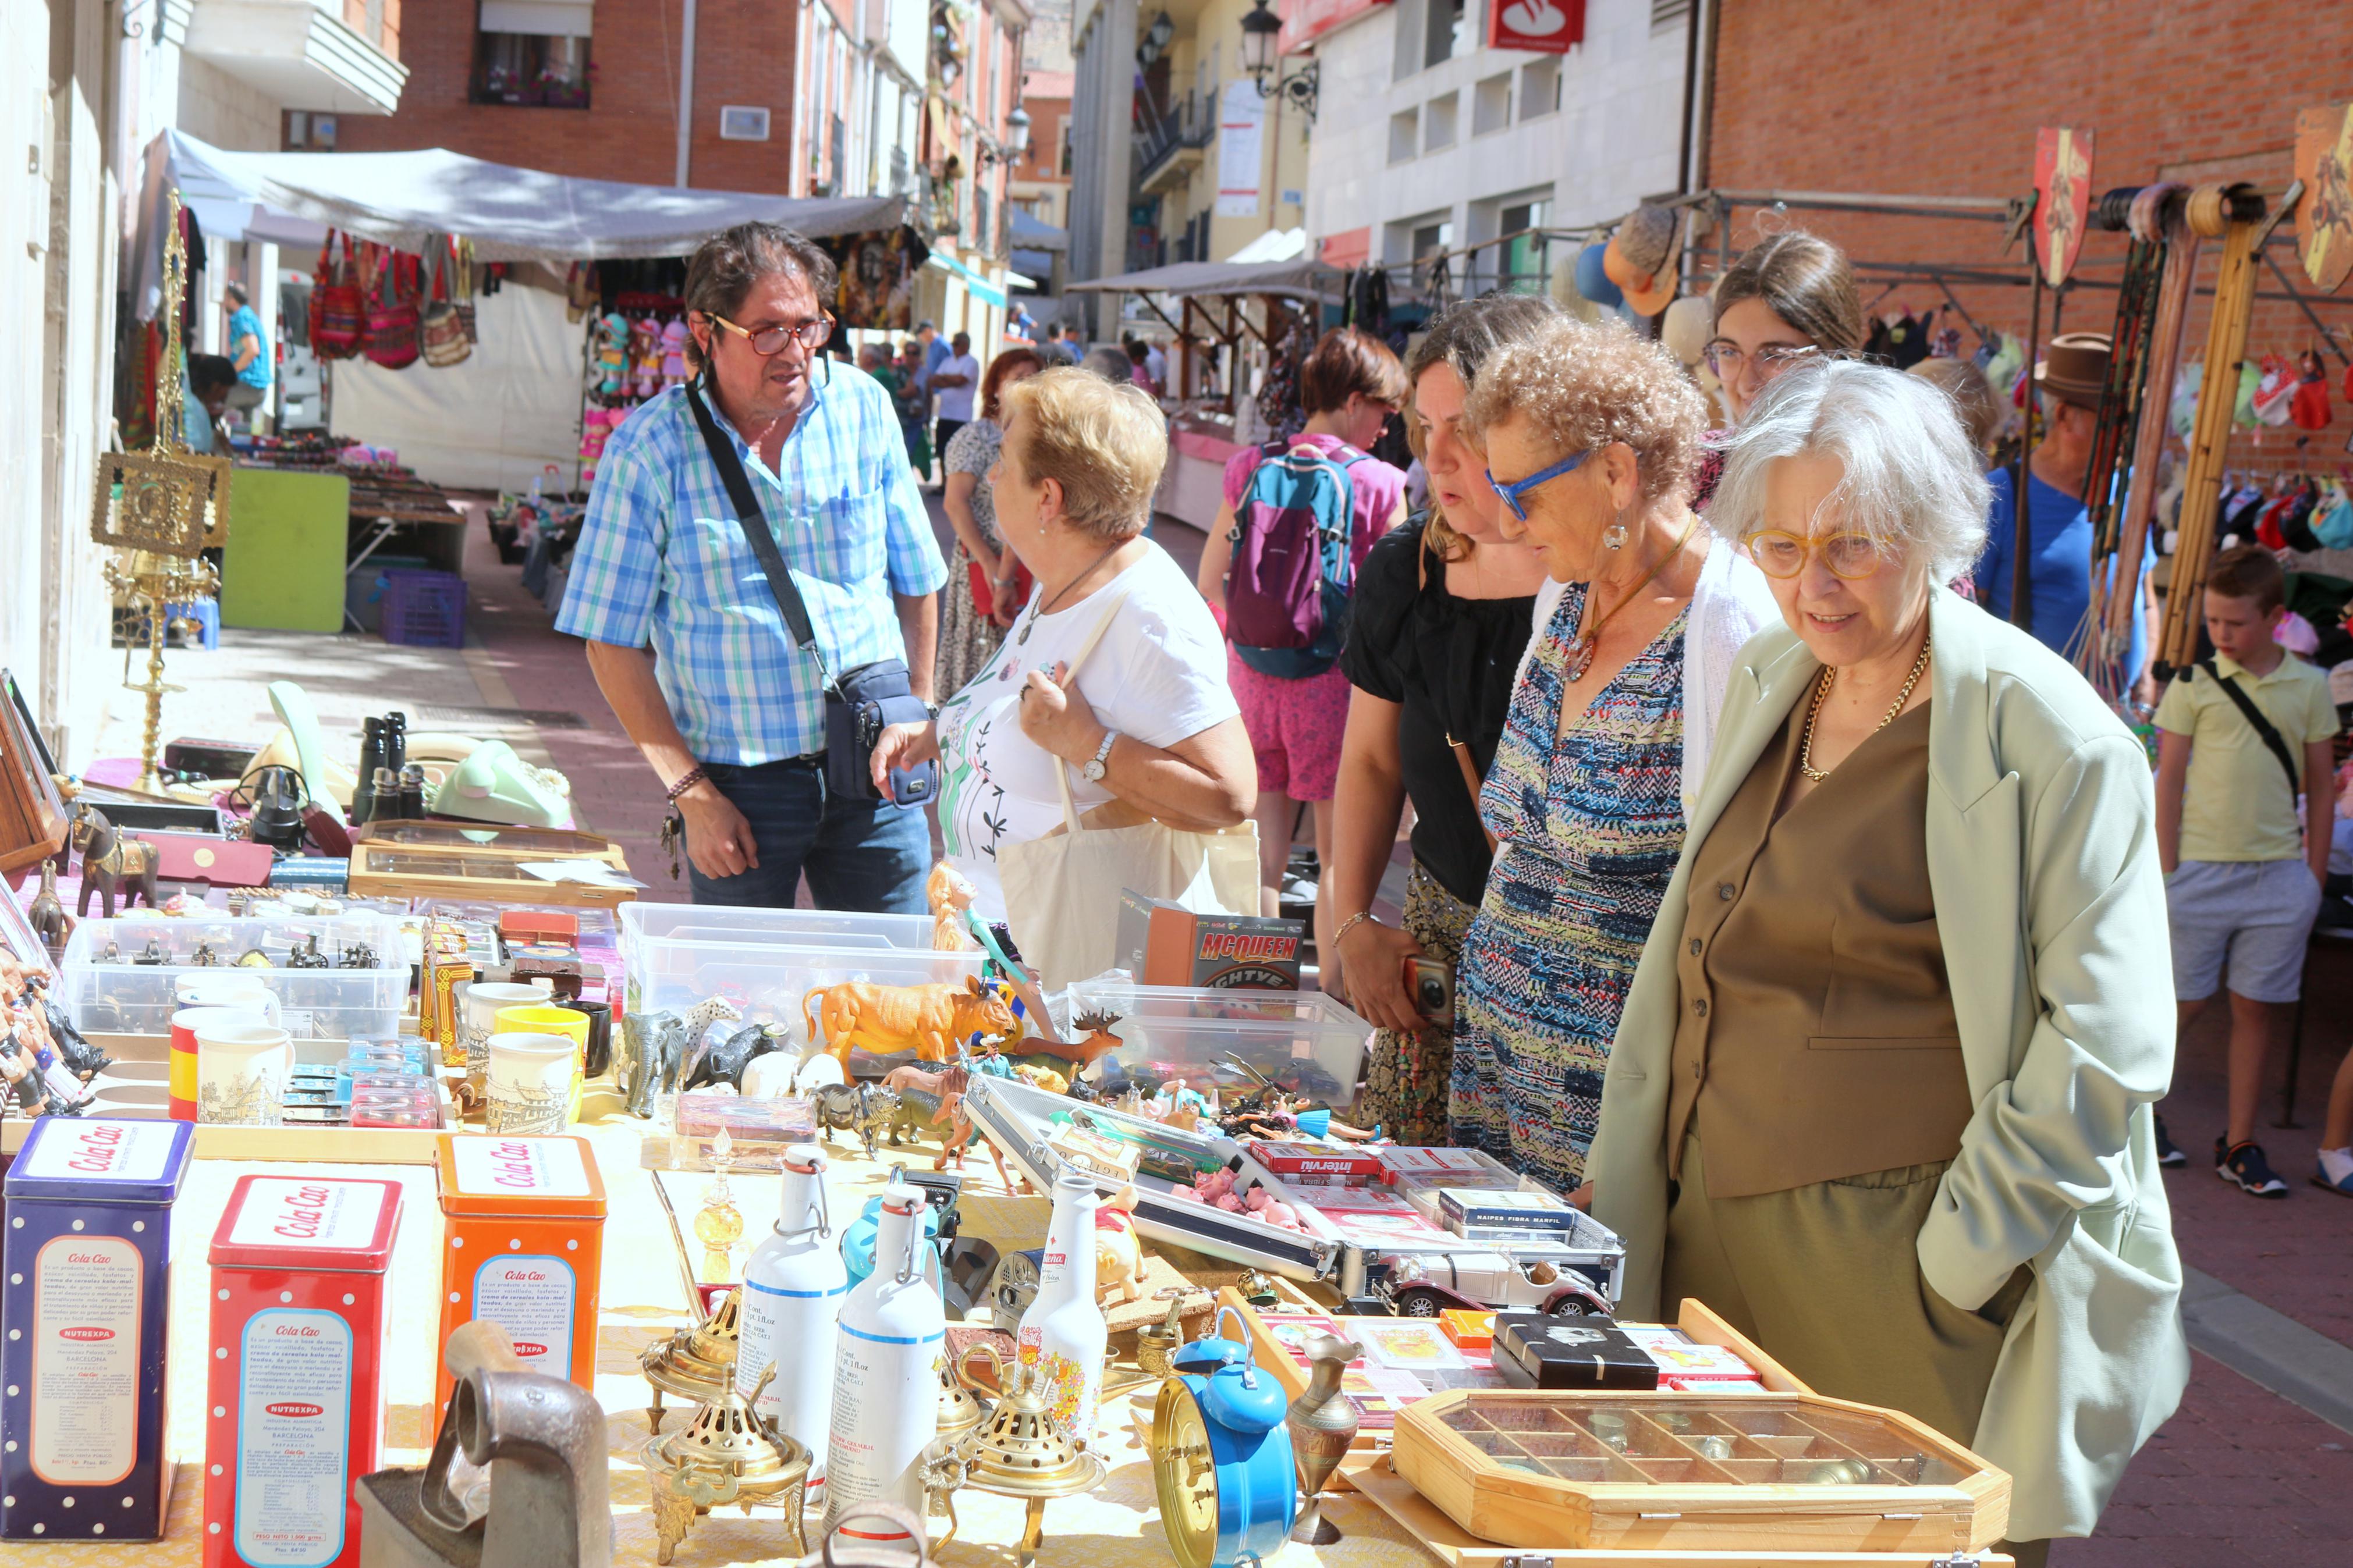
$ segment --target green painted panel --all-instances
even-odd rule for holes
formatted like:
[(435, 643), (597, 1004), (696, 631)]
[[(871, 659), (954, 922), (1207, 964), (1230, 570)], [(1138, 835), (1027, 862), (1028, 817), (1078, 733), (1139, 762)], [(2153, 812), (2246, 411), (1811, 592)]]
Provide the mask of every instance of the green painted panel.
[(343, 476), (239, 468), (231, 486), (231, 522), (222, 566), (221, 616), (223, 626), (333, 633), (342, 630), (345, 598), (344, 571), (349, 528), (350, 482)]

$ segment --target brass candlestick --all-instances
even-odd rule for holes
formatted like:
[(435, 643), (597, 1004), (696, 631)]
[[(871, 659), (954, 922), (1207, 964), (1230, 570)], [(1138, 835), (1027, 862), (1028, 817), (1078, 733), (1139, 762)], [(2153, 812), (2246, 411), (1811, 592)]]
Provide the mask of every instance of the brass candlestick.
[(748, 1515), (754, 1504), (782, 1499), (795, 1554), (807, 1553), (801, 1526), (811, 1457), (808, 1448), (756, 1415), (752, 1405), (775, 1373), (773, 1366), (765, 1371), (753, 1400), (746, 1400), (734, 1388), (733, 1360), (723, 1366), (720, 1398), (701, 1406), (688, 1426), (669, 1438), (650, 1438), (642, 1450), (656, 1519), (659, 1563), (668, 1564), (698, 1516), (734, 1502)]

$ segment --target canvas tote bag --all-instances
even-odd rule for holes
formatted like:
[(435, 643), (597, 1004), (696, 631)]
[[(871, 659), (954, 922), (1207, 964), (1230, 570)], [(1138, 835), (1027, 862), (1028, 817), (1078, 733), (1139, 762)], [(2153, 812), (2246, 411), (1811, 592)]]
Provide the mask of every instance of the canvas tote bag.
[[(1133, 826), (1089, 826), (1087, 820), (1111, 812), (1116, 802), (1082, 816), (1075, 808), (1067, 762), (1054, 770), (1064, 811), (1063, 828), (1039, 839), (1001, 846), (997, 858), (1011, 931), (1024, 963), (1037, 972), (1047, 992), (1100, 973), (1114, 963), (1120, 895), (1124, 889), (1176, 903), (1197, 913), (1256, 914), (1259, 910), (1259, 861), (1255, 822), (1249, 820), (1223, 832), (1195, 831), (1150, 821)], [(1080, 670), (1124, 605), (1124, 595), (1111, 605), (1070, 667)]]

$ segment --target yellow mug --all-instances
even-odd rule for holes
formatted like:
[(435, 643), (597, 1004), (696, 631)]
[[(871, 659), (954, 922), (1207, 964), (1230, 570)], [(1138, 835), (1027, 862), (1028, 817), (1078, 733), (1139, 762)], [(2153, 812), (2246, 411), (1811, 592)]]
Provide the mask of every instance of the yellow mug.
[(496, 1012), (496, 1032), (563, 1036), (574, 1043), (575, 1067), (566, 1112), (566, 1125), (578, 1123), (581, 1104), (589, 1017), (583, 1012), (555, 1005), (541, 1004), (504, 1007)]

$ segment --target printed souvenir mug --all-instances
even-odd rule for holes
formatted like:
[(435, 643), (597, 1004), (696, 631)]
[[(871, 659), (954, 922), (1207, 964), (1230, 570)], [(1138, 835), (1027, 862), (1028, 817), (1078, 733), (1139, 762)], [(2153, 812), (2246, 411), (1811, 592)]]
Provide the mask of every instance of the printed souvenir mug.
[(550, 983), (543, 981), (529, 984), (475, 981), (465, 985), (458, 1012), (459, 1037), (464, 1047), (467, 1082), (478, 1094), (486, 1089), (488, 1068), (488, 1044), (492, 1034), (512, 1026), (500, 1024), (497, 1015), (504, 1008), (544, 1003), (550, 995)]
[(244, 1024), (267, 1026), (268, 1022), (257, 1000), (241, 996), (217, 1005), (179, 1007), (171, 1016), (168, 1041), (167, 1114), (173, 1121), (197, 1121), (200, 1075), (198, 1033), (204, 1026)]
[(576, 1043), (565, 1035), (527, 1032), (500, 1032), (488, 1040), (488, 1078), (485, 1126), (489, 1133), (528, 1135), (561, 1133), (566, 1122), (567, 1108), (577, 1095)]
[(497, 1028), (503, 1033), (534, 1033), (558, 1035), (572, 1041), (575, 1050), (575, 1068), (564, 1121), (567, 1125), (578, 1122), (588, 1041), (589, 1017), (586, 1013), (568, 1006), (546, 1004), (543, 998), (533, 1005), (503, 1006), (497, 1014)]
[(280, 1125), (284, 1090), (291, 1062), (290, 1037), (286, 1029), (255, 1023), (247, 1016), (232, 1012), (197, 1026), (197, 1121), (203, 1124)]

